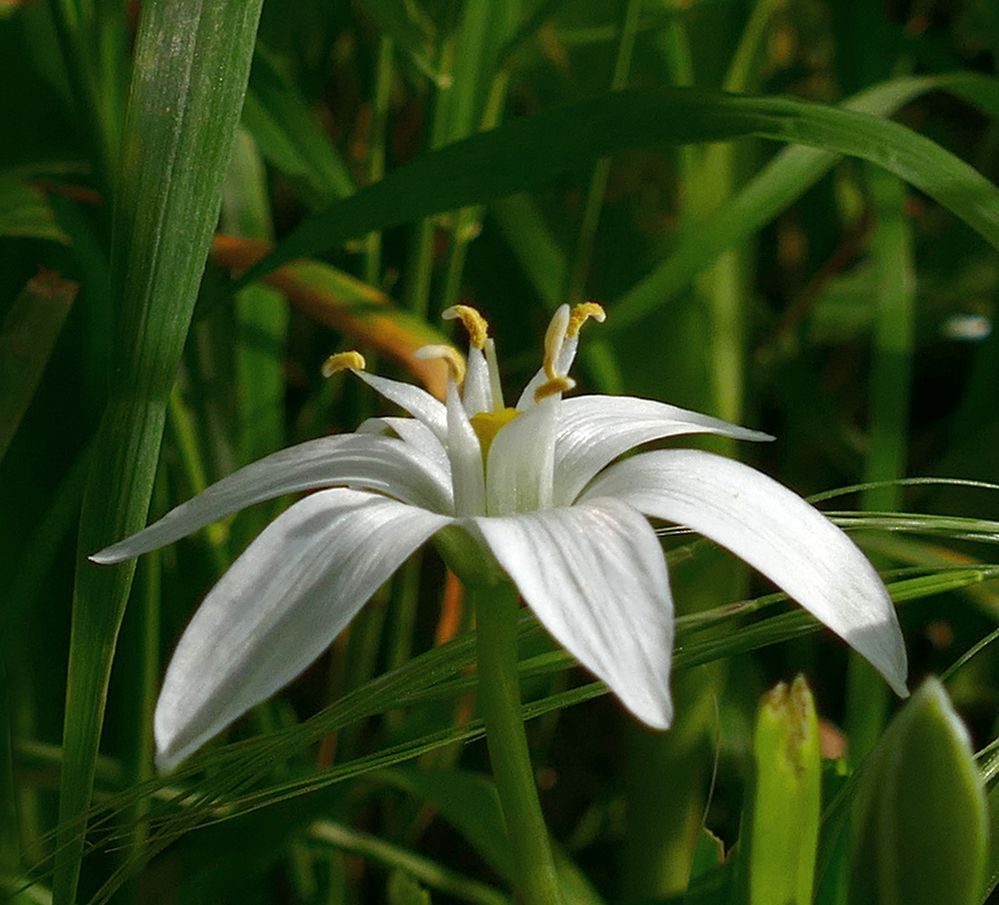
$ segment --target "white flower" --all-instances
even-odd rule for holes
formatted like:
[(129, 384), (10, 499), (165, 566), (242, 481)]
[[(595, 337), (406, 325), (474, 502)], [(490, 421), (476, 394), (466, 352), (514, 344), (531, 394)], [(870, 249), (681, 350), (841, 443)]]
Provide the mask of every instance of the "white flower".
[(878, 574), (848, 537), (797, 495), (763, 474), (735, 461), (698, 450), (652, 450), (612, 464), (622, 454), (645, 442), (684, 434), (711, 433), (746, 440), (771, 439), (763, 434), (659, 402), (631, 397), (585, 396), (563, 400), (581, 326), (587, 317), (604, 318), (597, 304), (558, 309), (546, 334), (544, 365), (512, 409), (504, 406), (493, 344), (481, 315), (464, 305), (445, 312), (464, 321), (471, 338), (467, 366), (450, 347), (427, 347), (422, 355), (447, 359), (451, 372), (445, 405), (414, 386), (365, 373), (357, 352), (333, 356), (325, 371), (348, 369), (413, 417), (371, 419), (352, 434), (324, 437), (275, 453), (225, 478), (140, 532), (91, 557), (97, 563), (114, 563), (166, 545), (245, 506), (283, 494), (327, 487), (298, 501), (269, 525), (211, 590), (180, 640), (166, 675), (154, 718), (158, 764), (167, 769), (296, 676), (318, 657), (372, 595), (416, 549), (435, 536), (453, 569), (472, 584), (506, 573), (544, 626), (579, 662), (602, 679), (636, 717), (652, 727), (667, 728), (673, 716), (668, 684), (673, 636), (673, 607), (663, 551), (646, 515), (686, 525), (723, 545), (764, 574), (870, 661), (899, 695), (906, 695), (906, 656), (894, 609)]

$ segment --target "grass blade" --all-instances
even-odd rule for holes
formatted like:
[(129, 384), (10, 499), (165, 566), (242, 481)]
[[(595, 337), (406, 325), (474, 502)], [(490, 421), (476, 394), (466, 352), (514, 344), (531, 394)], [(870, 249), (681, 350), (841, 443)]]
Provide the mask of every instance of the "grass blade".
[(999, 190), (974, 169), (932, 141), (896, 123), (855, 111), (784, 98), (738, 96), (690, 88), (660, 88), (620, 91), (513, 122), (427, 154), (375, 184), (303, 222), (274, 252), (241, 279), (243, 285), (295, 258), (332, 248), (349, 239), (437, 212), (481, 203), (541, 185), (557, 175), (622, 150), (659, 145), (732, 140), (752, 136), (812, 146), (827, 152), (855, 156), (883, 167), (936, 199), (999, 248)]
[(55, 905), (70, 905), (75, 899), (83, 849), (85, 816), (90, 800), (112, 658), (134, 571), (134, 563), (106, 569), (89, 564), (84, 556), (142, 526), (148, 509), (170, 389), (181, 353), (219, 207), (220, 191), (246, 86), (261, 1), (225, 0), (215, 3), (163, 0), (143, 5), (124, 135), (112, 240), (112, 293), (120, 316), (116, 338), (121, 357), (114, 372), (110, 400), (99, 429), (81, 517), (64, 726), (64, 757), (60, 801), (60, 836), (52, 888)]

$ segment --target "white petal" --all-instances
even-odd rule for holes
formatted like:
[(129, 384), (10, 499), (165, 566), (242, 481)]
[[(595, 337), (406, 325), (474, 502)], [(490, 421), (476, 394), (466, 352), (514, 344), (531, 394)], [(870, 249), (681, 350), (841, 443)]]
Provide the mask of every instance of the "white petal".
[(491, 411), (493, 407), (489, 369), (483, 351), (474, 347), (469, 348), (467, 360), (467, 369), (462, 391), (462, 400), (466, 413), (471, 417), (478, 413)]
[(485, 480), (480, 443), (459, 398), (454, 382), (449, 380), (447, 394), (447, 448), (451, 467), (455, 512), (460, 515), (478, 515), (485, 512)]
[(738, 426), (713, 417), (652, 400), (622, 396), (589, 395), (567, 399), (560, 406), (556, 435), (554, 493), (554, 505), (569, 505), (596, 474), (621, 454), (643, 443), (680, 435), (708, 433), (744, 440), (761, 441), (774, 439), (770, 435)]
[(370, 435), (347, 434), (321, 438), (282, 450), (246, 466), (207, 488), (204, 492), (175, 508), (147, 528), (91, 556), (92, 561), (103, 564), (119, 562), (173, 542), (197, 529), (255, 503), (289, 493), (337, 485), (380, 491), (400, 500), (449, 514), (453, 509), (449, 478), (429, 458), (400, 440)]
[(451, 519), (371, 494), (338, 489), (316, 493), (296, 504), (269, 525), (211, 590), (184, 633), (169, 664), (153, 721), (160, 769), (169, 769), (238, 717), (293, 679), (322, 653), (368, 599), (414, 550)]
[(906, 696), (906, 653), (895, 610), (880, 577), (856, 545), (817, 510), (787, 488), (752, 468), (720, 456), (694, 450), (667, 450), (642, 454), (612, 466), (600, 476), (581, 498), (612, 496), (623, 500), (649, 515), (683, 524), (719, 543), (759, 570), (871, 662), (899, 695)]
[(445, 407), (440, 401), (419, 387), (359, 370), (353, 372), (381, 395), (424, 423), (443, 441), (447, 433)]
[(667, 728), (673, 716), (668, 684), (673, 640), (673, 609), (664, 557), (659, 542), (645, 519), (632, 508), (616, 500), (598, 499), (584, 505), (509, 517), (476, 519), (476, 524), (496, 557), (549, 632), (588, 669), (604, 680), (630, 711), (649, 726)]
[(390, 430), (406, 443), (418, 450), (430, 460), (448, 483), (450, 482), (450, 465), (445, 447), (435, 434), (422, 422), (415, 418), (397, 417), (375, 417), (366, 419), (357, 429), (356, 433), (374, 433), (383, 435)]
[(520, 415), (500, 429), (490, 447), (486, 472), (486, 511), (491, 515), (506, 515), (551, 507), (554, 454), (554, 436), (559, 400), (550, 398)]

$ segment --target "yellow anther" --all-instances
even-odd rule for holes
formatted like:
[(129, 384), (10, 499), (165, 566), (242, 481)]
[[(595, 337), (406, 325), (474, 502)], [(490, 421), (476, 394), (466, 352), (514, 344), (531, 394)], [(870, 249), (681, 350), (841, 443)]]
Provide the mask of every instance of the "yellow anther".
[(602, 324), (606, 318), (606, 314), (602, 306), (594, 301), (588, 301), (575, 305), (572, 309), (566, 331), (568, 337), (576, 336), (585, 322), (591, 318)]
[(559, 378), (556, 369), (558, 358), (563, 346), (570, 317), (569, 306), (562, 304), (556, 311), (548, 327), (544, 340), (544, 371), (551, 382)]
[(496, 411), (478, 413), (470, 418), (471, 425), (479, 440), (483, 460), (487, 457), (492, 443), (498, 432), (520, 414), (517, 409), (507, 407)]
[(566, 376), (555, 376), (537, 389), (534, 395), (535, 402), (538, 403), (544, 399), (557, 394), (568, 391), (575, 387), (576, 383), (573, 379)]
[(328, 378), (337, 373), (344, 370), (365, 370), (366, 364), (364, 357), (359, 352), (352, 350), (336, 353), (329, 356), (321, 367), (322, 376)]
[(416, 358), (423, 360), (441, 359), (447, 363), (451, 378), (455, 383), (460, 385), (464, 380), (466, 369), (464, 358), (453, 347), (442, 344), (431, 344), (418, 349), (413, 353)]
[(446, 320), (460, 319), (469, 336), (470, 343), (474, 348), (483, 349), (488, 337), (488, 324), (484, 317), (473, 307), (461, 304), (448, 307), (442, 314), (442, 318)]

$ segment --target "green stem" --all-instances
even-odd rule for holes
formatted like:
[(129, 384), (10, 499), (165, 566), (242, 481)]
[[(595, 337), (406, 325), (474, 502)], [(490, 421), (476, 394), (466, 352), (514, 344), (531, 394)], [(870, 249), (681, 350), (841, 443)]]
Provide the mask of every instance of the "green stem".
[(518, 599), (509, 584), (476, 587), (473, 592), (476, 606), (479, 685), (478, 703), (485, 724), (490, 759), (502, 806), (522, 897), (526, 905), (559, 905), (562, 901), (548, 835), (539, 802), (521, 714), (518, 672), (517, 631)]

